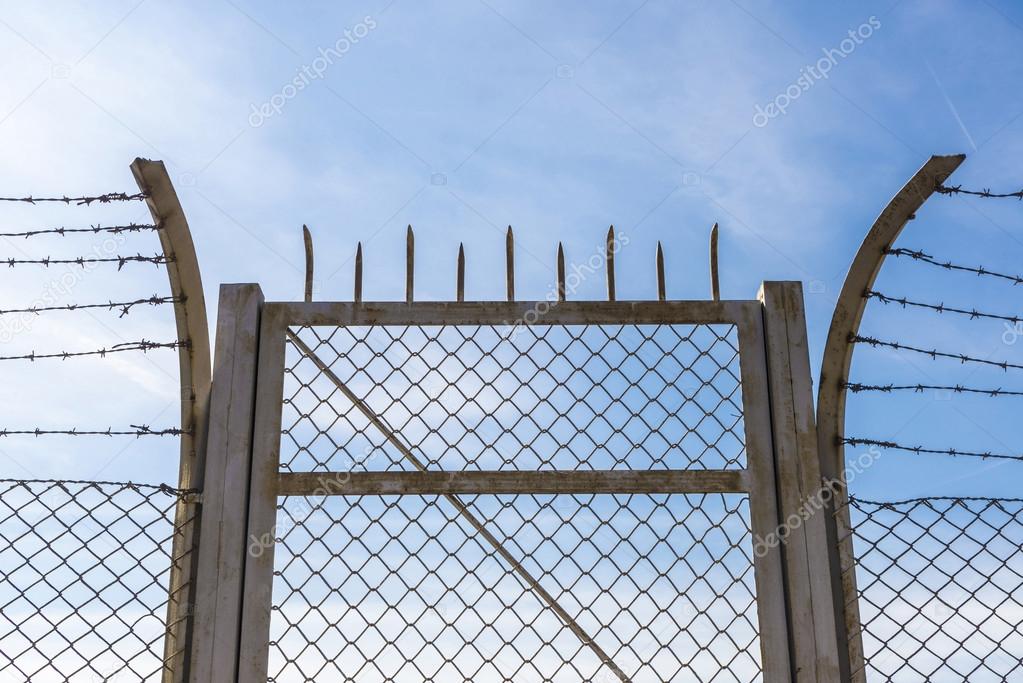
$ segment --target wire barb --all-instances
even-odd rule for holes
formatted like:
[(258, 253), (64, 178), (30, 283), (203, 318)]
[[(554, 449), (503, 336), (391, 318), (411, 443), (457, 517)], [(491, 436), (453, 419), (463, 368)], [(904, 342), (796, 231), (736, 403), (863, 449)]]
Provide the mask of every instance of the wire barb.
[(953, 186), (946, 186), (939, 183), (936, 188), (936, 192), (942, 195), (953, 195), (962, 194), (976, 196), (986, 198), (1014, 198), (1018, 200), (1023, 200), (1023, 189), (1017, 191), (1004, 193), (993, 193), (990, 189), (972, 190), (963, 189), (961, 185)]
[(1016, 364), (1005, 361), (995, 361), (956, 353), (925, 349), (906, 345), (896, 342), (886, 341), (858, 335), (852, 335), (849, 339), (849, 343), (863, 343), (875, 347), (884, 347), (918, 353), (929, 356), (933, 359), (939, 358), (946, 358), (958, 360), (962, 363), (975, 363), (999, 367), (1005, 370), (1010, 369), (1023, 369), (1023, 365)]
[(1023, 396), (1023, 391), (1005, 390), (1000, 388), (990, 389), (966, 387), (959, 385), (936, 385), (916, 384), (898, 385), (894, 384), (880, 385), (856, 383), (843, 383), (843, 387), (854, 393), (867, 392), (873, 392), (890, 393), (894, 391), (912, 391), (918, 393), (928, 390), (941, 391), (947, 391), (955, 393), (968, 393), (984, 395), (992, 397), (1005, 396)]
[(0, 237), (9, 238), (27, 238), (47, 234), (55, 234), (63, 237), (68, 234), (83, 233), (93, 234), (106, 233), (118, 234), (129, 232), (158, 231), (162, 227), (154, 224), (139, 224), (131, 223), (126, 225), (108, 226), (97, 225), (86, 228), (51, 228), (18, 232), (0, 233)]
[(120, 317), (127, 315), (133, 307), (141, 305), (158, 305), (184, 302), (185, 298), (170, 296), (161, 297), (155, 294), (151, 297), (127, 301), (90, 304), (72, 304), (60, 306), (36, 306), (18, 309), (0, 309), (0, 315), (7, 314), (26, 313), (37, 314), (50, 311), (73, 311), (89, 309), (121, 309)]
[(63, 264), (80, 266), (84, 268), (86, 264), (111, 263), (118, 263), (118, 272), (128, 263), (151, 263), (155, 265), (162, 265), (174, 262), (174, 257), (158, 254), (151, 256), (146, 256), (139, 254), (133, 256), (99, 257), (79, 257), (71, 259), (55, 259), (47, 256), (41, 259), (24, 259), (6, 258), (1, 261), (11, 268), (17, 265), (42, 265), (46, 267)]
[(134, 351), (141, 351), (145, 353), (151, 350), (164, 348), (173, 349), (188, 347), (190, 343), (186, 341), (162, 342), (152, 342), (144, 339), (137, 342), (127, 342), (110, 347), (96, 350), (73, 352), (62, 351), (53, 353), (39, 354), (32, 352), (28, 354), (5, 356), (0, 356), (0, 361), (17, 360), (27, 360), (31, 361), (56, 358), (63, 360), (74, 357), (94, 356), (105, 357), (109, 354)]
[(998, 454), (987, 451), (965, 451), (953, 448), (941, 449), (918, 446), (910, 446), (891, 441), (866, 438), (840, 438), (840, 444), (854, 446), (874, 446), (880, 448), (910, 452), (918, 454), (929, 454), (971, 457), (977, 457), (983, 459), (1001, 459), (1023, 461), (1023, 455), (1007, 454)]
[(945, 306), (944, 303), (934, 304), (914, 301), (903, 297), (894, 297), (872, 290), (867, 290), (863, 296), (868, 299), (876, 299), (884, 304), (895, 303), (903, 307), (914, 307), (932, 310), (940, 314), (948, 312), (968, 316), (971, 320), (980, 318), (1000, 320), (1016, 323), (1023, 322), (1023, 316), (982, 312), (972, 309), (967, 309)]
[(18, 198), (0, 197), (0, 201), (7, 202), (20, 202), (32, 204), (58, 202), (66, 204), (89, 205), (93, 203), (107, 203), (121, 201), (140, 201), (148, 198), (149, 194), (145, 192), (134, 193), (114, 192), (94, 196), (62, 197), (30, 197)]
[(148, 425), (129, 425), (130, 429), (115, 430), (111, 428), (104, 429), (80, 430), (76, 428), (64, 429), (45, 429), (41, 428), (27, 429), (0, 429), (0, 437), (20, 435), (36, 436), (53, 435), (78, 436), (104, 436), (108, 437), (119, 436), (178, 436), (191, 433), (191, 431), (178, 428), (151, 429)]
[(955, 264), (950, 261), (938, 261), (932, 256), (922, 251), (904, 248), (888, 248), (883, 251), (887, 255), (898, 257), (906, 257), (945, 269), (973, 273), (979, 276), (986, 276), (1010, 281), (1014, 285), (1023, 284), (1023, 276), (1001, 273), (989, 270), (982, 266), (974, 267)]

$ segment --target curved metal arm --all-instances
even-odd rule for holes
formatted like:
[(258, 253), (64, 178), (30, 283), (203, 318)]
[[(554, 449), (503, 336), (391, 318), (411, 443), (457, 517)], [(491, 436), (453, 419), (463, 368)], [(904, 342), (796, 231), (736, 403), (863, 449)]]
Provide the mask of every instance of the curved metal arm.
[(838, 635), (848, 643), (850, 676), (853, 681), (865, 680), (850, 523), (844, 481), (844, 449), (841, 439), (844, 433), (847, 380), (855, 345), (850, 342), (850, 337), (857, 334), (867, 302), (863, 292), (871, 289), (886, 257), (886, 253), (908, 222), (942, 182), (964, 161), (966, 155), (932, 156), (895, 196), (877, 218), (860, 247), (851, 265), (835, 308), (824, 352), (819, 382), (817, 409), (818, 442), (822, 476), (829, 481), (841, 481), (844, 487), (836, 490), (833, 502), (836, 522), (829, 540), (834, 578), (841, 581), (841, 590), (834, 593), (843, 596), (845, 605), (836, 605), (836, 611), (845, 615), (845, 633)]
[[(187, 222), (163, 162), (137, 158), (130, 166), (138, 185), (147, 196), (146, 202), (156, 224), (164, 253), (168, 261), (166, 265), (172, 295), (177, 299), (174, 308), (178, 339), (188, 343), (179, 347), (179, 365), (181, 392), (181, 427), (179, 488), (202, 489), (204, 468), (208, 403), (211, 380), (210, 346), (205, 304), (198, 262)], [(175, 529), (169, 585), (167, 632), (165, 643), (163, 680), (168, 683), (186, 680), (194, 569), (197, 553), (193, 552), (198, 530), (198, 503), (194, 501), (179, 501), (175, 515)]]

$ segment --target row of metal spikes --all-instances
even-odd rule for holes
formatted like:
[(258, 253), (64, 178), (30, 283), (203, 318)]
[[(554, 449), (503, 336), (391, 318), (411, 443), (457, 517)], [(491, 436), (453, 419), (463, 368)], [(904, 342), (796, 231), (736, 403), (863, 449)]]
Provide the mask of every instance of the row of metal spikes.
[[(613, 224), (607, 232), (604, 257), (606, 269), (607, 295), (609, 301), (616, 301), (616, 288), (614, 258), (617, 250)], [(307, 226), (303, 225), (303, 234), (305, 249), (305, 279), (304, 300), (311, 303), (313, 297), (314, 259), (312, 236)], [(414, 232), (410, 224), (406, 232), (406, 278), (405, 285), (406, 303), (412, 304), (414, 300)], [(710, 233), (710, 264), (711, 294), (714, 301), (720, 300), (718, 261), (718, 224), (714, 223)], [(514, 254), (514, 240), (512, 227), (508, 226), (506, 234), (506, 284), (507, 302), (515, 301)], [(567, 296), (564, 246), (559, 241), (557, 253), (557, 301), (565, 301)], [(363, 299), (363, 268), (362, 245), (360, 241), (356, 249), (354, 272), (354, 302), (361, 303)], [(658, 301), (666, 301), (664, 259), (662, 245), (658, 240), (655, 259)], [(460, 243), (456, 268), (456, 301), (465, 302), (465, 260), (464, 245)]]

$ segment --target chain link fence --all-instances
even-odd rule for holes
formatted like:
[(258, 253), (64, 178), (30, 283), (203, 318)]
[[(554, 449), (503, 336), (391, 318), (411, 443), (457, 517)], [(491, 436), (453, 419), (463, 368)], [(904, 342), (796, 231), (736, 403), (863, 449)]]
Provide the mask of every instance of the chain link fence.
[(119, 482), (37, 481), (0, 479), (0, 681), (48, 681), (118, 682), (159, 680), (165, 671), (165, 635), (168, 630), (169, 580), (172, 564), (189, 561), (187, 557), (173, 558), (174, 522), (175, 509), (186, 493), (164, 486), (146, 486)]
[(419, 326), (318, 327), (295, 330), (303, 345), (289, 344), (285, 377), (281, 471), (325, 472), (323, 495), (279, 497), (275, 543), (269, 679), (276, 682), (327, 679), (367, 681), (479, 680), (528, 681), (759, 681), (761, 660), (748, 499), (746, 494), (331, 495), (331, 477), (354, 471), (443, 470), (607, 470), (732, 469), (746, 466), (737, 334), (731, 325), (625, 325)]
[(878, 503), (853, 498), (850, 503), (867, 681), (969, 681), (973, 683), (1023, 680), (1023, 499), (930, 498), (891, 503)]

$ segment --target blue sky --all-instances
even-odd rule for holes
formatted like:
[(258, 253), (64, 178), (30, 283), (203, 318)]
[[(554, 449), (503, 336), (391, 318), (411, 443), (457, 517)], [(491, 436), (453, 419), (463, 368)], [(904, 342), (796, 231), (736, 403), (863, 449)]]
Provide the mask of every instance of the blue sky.
[[(0, 93), (0, 186), (5, 196), (132, 189), (129, 161), (138, 156), (165, 160), (190, 221), (203, 271), (212, 321), (219, 282), (259, 282), (270, 300), (301, 297), (301, 223), (310, 225), (316, 241), (318, 299), (349, 299), (355, 242), (364, 242), (367, 299), (401, 299), (405, 224), (417, 229), (417, 298), (453, 299), (457, 246), (465, 243), (469, 299), (501, 298), (504, 225), (516, 226), (519, 298), (542, 298), (551, 287), (558, 239), (570, 258), (585, 259), (598, 248), (610, 223), (631, 236), (618, 258), (618, 298), (654, 297), (653, 254), (657, 239), (665, 244), (669, 298), (707, 297), (707, 236), (712, 222), (721, 223), (722, 296), (751, 299), (762, 279), (797, 279), (805, 282), (814, 372), (838, 290), (857, 244), (882, 207), (930, 154), (966, 152), (970, 157), (953, 179), (968, 185), (1018, 190), (1023, 139), (1023, 8), (1011, 2), (882, 2), (807, 4), (752, 2), (511, 3), (494, 0), (428, 4), (403, 2), (279, 4), (232, 1), (167, 5), (144, 1), (41, 6), (5, 2), (0, 18), (0, 53), (7, 77)], [(18, 391), (1, 399), (10, 425), (176, 424), (174, 358), (169, 354), (76, 369), (38, 364), (7, 375)], [(849, 433), (1015, 452), (1014, 399), (936, 401), (926, 397), (852, 399)], [(1023, 212), (1017, 203), (936, 197), (899, 243), (1013, 272), (1020, 261)], [(94, 446), (60, 446), (41, 454), (42, 440), (3, 442), (0, 471), (13, 476), (74, 476), (172, 480), (173, 450), (142, 440), (96, 455)], [(862, 494), (891, 499), (926, 493), (1006, 493), (1020, 463), (952, 462), (889, 454), (861, 478)], [(3, 348), (45, 350), (170, 333), (168, 310), (135, 312), (114, 327), (110, 316), (42, 321)], [(895, 315), (872, 304), (864, 330), (917, 342), (1009, 358), (1021, 349), (1001, 343), (1002, 326)], [(903, 263), (888, 265), (880, 282), (924, 299), (1020, 312), (1012, 287), (982, 289), (974, 279), (934, 278)], [(50, 208), (2, 207), (10, 227), (146, 219), (137, 207)], [(146, 296), (167, 289), (158, 269), (139, 266), (120, 276), (92, 272), (70, 298), (103, 300), (123, 291)], [(753, 117), (864, 24), (871, 33), (790, 102), (785, 112), (758, 126)], [(957, 365), (914, 367), (905, 358), (862, 354), (856, 370), (879, 377), (964, 379)], [(53, 272), (5, 271), (4, 305), (33, 298)], [(7, 242), (9, 254), (76, 254), (94, 241)], [(345, 49), (293, 96), (286, 86), (339, 43)], [(126, 251), (155, 252), (153, 236), (131, 236)], [(601, 299), (604, 283), (591, 278), (575, 296)], [(270, 116), (253, 116), (267, 102), (282, 105)], [(972, 378), (1009, 386), (1009, 376)]]

